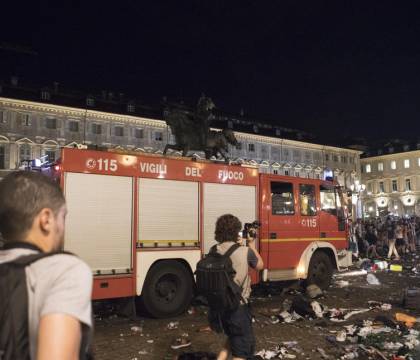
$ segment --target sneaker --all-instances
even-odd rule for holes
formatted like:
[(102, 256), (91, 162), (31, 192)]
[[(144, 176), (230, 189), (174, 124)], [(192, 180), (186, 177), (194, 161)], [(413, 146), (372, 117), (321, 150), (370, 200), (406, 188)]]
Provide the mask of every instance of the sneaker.
[(171, 346), (172, 349), (178, 349), (190, 346), (191, 344), (191, 342), (187, 339), (184, 337), (180, 338), (175, 339)]

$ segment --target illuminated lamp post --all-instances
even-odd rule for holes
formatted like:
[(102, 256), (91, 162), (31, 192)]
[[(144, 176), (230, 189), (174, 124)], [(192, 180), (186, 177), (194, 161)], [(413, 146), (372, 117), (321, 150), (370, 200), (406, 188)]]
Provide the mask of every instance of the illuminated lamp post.
[(352, 192), (352, 204), (356, 207), (356, 211), (353, 213), (357, 216), (352, 220), (355, 220), (360, 217), (363, 218), (363, 212), (361, 208), (361, 195), (366, 188), (366, 186), (365, 185), (360, 183), (359, 180), (355, 180), (354, 184), (349, 185)]

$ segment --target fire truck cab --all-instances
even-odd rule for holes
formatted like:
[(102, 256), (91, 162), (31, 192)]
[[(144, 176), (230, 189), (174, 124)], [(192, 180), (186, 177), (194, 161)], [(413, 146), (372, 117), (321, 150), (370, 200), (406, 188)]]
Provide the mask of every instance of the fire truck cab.
[(169, 157), (64, 148), (60, 160), (54, 167), (54, 174), (65, 192), (68, 210), (66, 226), (66, 249), (79, 255), (91, 268), (94, 276), (93, 299), (99, 299), (140, 296), (148, 312), (155, 317), (172, 316), (186, 310), (194, 293), (194, 273), (196, 264), (214, 243), (215, 222), (221, 214), (232, 213), (246, 224), (258, 219), (262, 223), (257, 244), (266, 268), (260, 273), (253, 273), (253, 282), (298, 279), (317, 284), (322, 288), (328, 287), (333, 270), (338, 268), (348, 256), (347, 228), (341, 192), (332, 182), (310, 179), (261, 174), (255, 167), (214, 163), (208, 161)]

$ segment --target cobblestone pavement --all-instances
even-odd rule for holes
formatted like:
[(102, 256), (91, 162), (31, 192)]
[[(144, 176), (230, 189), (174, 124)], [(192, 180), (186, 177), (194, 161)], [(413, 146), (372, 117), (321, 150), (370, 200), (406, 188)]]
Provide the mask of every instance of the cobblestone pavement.
[[(345, 343), (332, 344), (325, 338), (343, 329), (343, 325), (352, 324), (365, 319), (373, 320), (377, 316), (382, 314), (392, 319), (396, 311), (419, 315), (402, 308), (401, 301), (402, 292), (405, 287), (420, 284), (420, 277), (407, 268), (405, 272), (382, 271), (375, 273), (382, 285), (374, 286), (367, 284), (366, 275), (345, 278), (351, 283), (348, 287), (340, 288), (332, 286), (323, 298), (318, 299), (319, 303), (330, 308), (366, 308), (369, 300), (391, 303), (393, 308), (389, 311), (376, 310), (353, 316), (344, 323), (333, 323), (329, 319), (305, 320), (287, 324), (285, 323), (271, 324), (269, 314), (278, 314), (282, 304), (286, 298), (292, 299), (297, 296), (297, 291), (289, 291), (281, 294), (267, 295), (260, 294), (253, 297), (253, 310), (256, 320), (254, 327), (257, 340), (257, 350), (270, 348), (284, 341), (298, 341), (299, 352), (295, 354), (297, 359), (321, 359), (322, 356), (317, 348), (322, 348), (328, 354), (330, 359), (339, 359), (345, 353), (344, 348)], [(134, 321), (114, 315), (97, 318), (96, 323), (94, 346), (95, 355), (96, 359), (174, 359), (184, 351), (205, 351), (217, 353), (223, 343), (223, 336), (210, 332), (199, 332), (207, 324), (205, 307), (199, 306), (192, 308), (190, 312), (172, 319), (157, 319), (140, 318)], [(172, 342), (177, 338), (183, 336), (191, 341), (191, 346), (184, 349), (176, 350), (171, 349)], [(167, 325), (171, 322), (178, 322), (177, 329), (169, 330)], [(369, 357), (361, 355), (357, 359), (368, 359)]]

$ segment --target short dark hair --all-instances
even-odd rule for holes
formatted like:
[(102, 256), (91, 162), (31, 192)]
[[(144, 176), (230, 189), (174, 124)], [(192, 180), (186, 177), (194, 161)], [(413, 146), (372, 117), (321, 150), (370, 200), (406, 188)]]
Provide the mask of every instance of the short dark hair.
[(242, 225), (240, 221), (236, 216), (230, 214), (226, 214), (219, 217), (216, 222), (215, 233), (215, 240), (220, 243), (231, 241), (237, 241), (239, 232), (242, 228)]
[(40, 173), (25, 171), (17, 171), (7, 175), (0, 183), (0, 232), (4, 240), (8, 242), (23, 241), (23, 238), (32, 225), (35, 216), (44, 208), (50, 208), (56, 215), (65, 202), (64, 195), (58, 184), (48, 177)]

